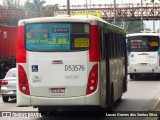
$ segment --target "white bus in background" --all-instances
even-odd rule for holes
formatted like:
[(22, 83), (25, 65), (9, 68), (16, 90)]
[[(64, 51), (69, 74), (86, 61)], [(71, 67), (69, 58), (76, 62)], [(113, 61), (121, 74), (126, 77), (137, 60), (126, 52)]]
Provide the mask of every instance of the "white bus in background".
[(60, 16), (58, 17), (53, 17), (39, 18), (20, 20), (18, 24), (17, 57), (18, 79), (17, 88), (17, 106), (21, 107), (25, 107), (29, 106), (38, 107), (39, 112), (43, 115), (49, 114), (60, 109), (76, 107), (77, 108), (86, 107), (91, 111), (93, 107), (106, 108), (111, 108), (116, 101), (121, 99), (122, 94), (127, 91), (127, 83), (126, 79), (127, 73), (127, 56), (125, 40), (125, 30), (114, 25), (110, 24), (99, 18), (91, 16), (72, 17), (66, 16)]
[(130, 79), (138, 79), (140, 75), (145, 74), (153, 74), (157, 76), (158, 77), (160, 77), (160, 65), (159, 50), (159, 35), (156, 33), (134, 33), (132, 34), (128, 34), (127, 37), (127, 41), (128, 59), (128, 74), (130, 75)]

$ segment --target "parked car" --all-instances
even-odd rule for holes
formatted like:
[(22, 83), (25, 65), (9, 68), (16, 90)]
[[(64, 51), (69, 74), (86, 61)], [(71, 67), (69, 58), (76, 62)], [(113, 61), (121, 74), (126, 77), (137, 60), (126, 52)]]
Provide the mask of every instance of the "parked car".
[(17, 68), (11, 68), (7, 73), (5, 77), (3, 77), (5, 78), (1, 80), (1, 93), (3, 102), (8, 102), (9, 98), (16, 98), (16, 86), (17, 82), (16, 84), (17, 80)]

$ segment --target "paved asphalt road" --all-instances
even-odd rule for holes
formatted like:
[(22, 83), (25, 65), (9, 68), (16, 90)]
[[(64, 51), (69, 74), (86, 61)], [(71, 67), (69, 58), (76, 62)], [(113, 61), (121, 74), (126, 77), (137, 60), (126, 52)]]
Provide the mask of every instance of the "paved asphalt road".
[[(128, 91), (123, 95), (121, 103), (116, 104), (114, 111), (120, 112), (124, 112), (124, 113), (128, 111), (130, 112), (149, 111), (154, 110), (152, 109), (159, 110), (160, 112), (160, 102), (158, 105), (158, 103), (160, 96), (160, 80), (156, 80), (153, 76), (146, 76), (148, 77), (144, 77), (139, 80), (132, 80), (128, 79)], [(79, 118), (72, 117), (68, 118), (65, 118), (65, 120), (76, 120), (74, 119), (81, 120), (86, 120), (90, 119), (95, 120), (157, 120), (157, 117), (112, 117), (90, 118), (85, 118), (83, 117)], [(10, 102), (8, 103), (3, 103), (2, 99), (0, 97), (0, 111), (36, 111), (38, 110), (31, 107), (16, 107), (16, 99), (8, 101)], [(41, 118), (39, 117), (38, 119), (37, 117), (33, 118), (26, 118), (18, 117), (14, 118), (14, 117), (12, 118), (1, 118), (4, 120), (20, 120), (24, 119), (31, 120), (42, 120), (46, 119), (46, 120), (50, 119), (59, 120), (63, 120), (64, 118)]]

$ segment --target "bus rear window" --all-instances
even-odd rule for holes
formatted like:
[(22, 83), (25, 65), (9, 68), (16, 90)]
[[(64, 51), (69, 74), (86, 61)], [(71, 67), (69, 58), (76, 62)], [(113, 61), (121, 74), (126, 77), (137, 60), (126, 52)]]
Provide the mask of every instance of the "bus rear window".
[(159, 37), (157, 36), (132, 36), (128, 38), (129, 51), (134, 52), (151, 51), (157, 51), (159, 47)]
[(89, 49), (90, 45), (90, 25), (85, 23), (35, 23), (33, 24), (26, 24), (25, 29), (25, 33), (26, 49), (30, 51), (70, 51), (81, 50), (85, 50)]

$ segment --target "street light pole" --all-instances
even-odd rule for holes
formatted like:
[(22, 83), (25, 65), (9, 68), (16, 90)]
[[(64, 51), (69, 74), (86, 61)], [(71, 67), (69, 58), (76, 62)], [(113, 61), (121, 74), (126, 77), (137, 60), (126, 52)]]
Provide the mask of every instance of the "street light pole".
[(67, 0), (67, 13), (70, 17), (70, 0)]
[(114, 25), (116, 25), (116, 0), (114, 0)]

